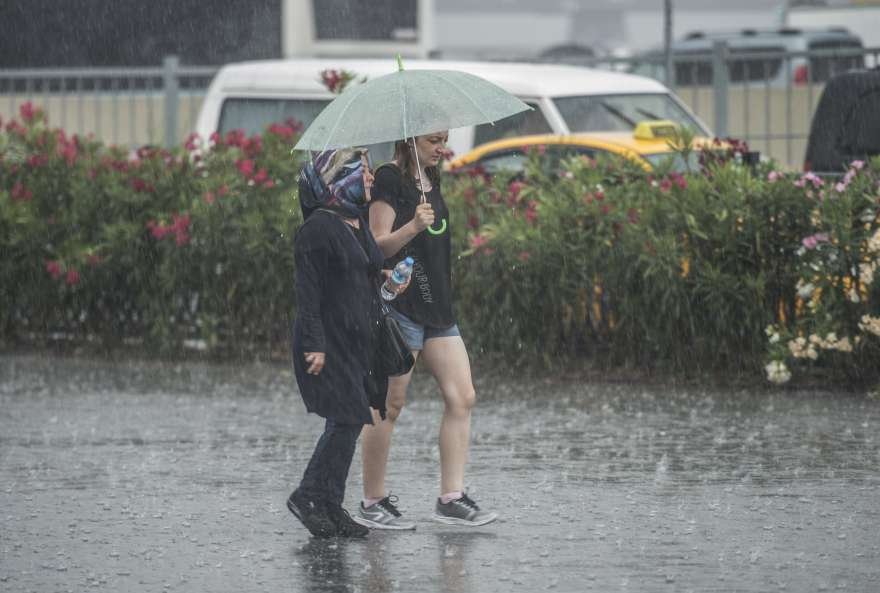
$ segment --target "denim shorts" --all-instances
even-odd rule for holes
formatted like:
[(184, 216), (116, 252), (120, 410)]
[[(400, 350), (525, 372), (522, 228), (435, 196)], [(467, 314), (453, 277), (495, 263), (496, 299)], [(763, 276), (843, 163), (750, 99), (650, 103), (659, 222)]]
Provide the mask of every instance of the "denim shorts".
[(422, 351), (425, 341), (434, 338), (460, 336), (459, 327), (455, 324), (447, 328), (440, 329), (426, 326), (416, 322), (391, 307), (390, 310), (391, 316), (397, 320), (406, 342), (410, 349), (414, 351)]

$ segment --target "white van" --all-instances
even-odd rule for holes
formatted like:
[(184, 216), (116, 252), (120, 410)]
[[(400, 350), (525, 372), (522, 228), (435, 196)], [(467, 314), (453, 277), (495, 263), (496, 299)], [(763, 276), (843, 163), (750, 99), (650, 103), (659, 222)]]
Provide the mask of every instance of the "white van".
[[(493, 62), (463, 62), (428, 60), (409, 60), (404, 63), (406, 69), (443, 69), (464, 71), (481, 77), (500, 86), (534, 108), (496, 123), (450, 130), (448, 146), (455, 154), (462, 154), (480, 144), (506, 137), (533, 134), (565, 134), (593, 131), (630, 131), (642, 120), (672, 120), (692, 129), (700, 135), (712, 136), (709, 128), (677, 97), (658, 81), (642, 76), (564, 65)], [(398, 67), (394, 59), (369, 59), (359, 60), (327, 58), (245, 62), (226, 65), (217, 73), (208, 90), (197, 121), (197, 132), (206, 139), (215, 131), (223, 134), (234, 129), (242, 129), (249, 134), (260, 132), (269, 124), (293, 118), (307, 126), (334, 96), (321, 81), (321, 73), (326, 70), (344, 70), (369, 79), (393, 72)], [(384, 159), (390, 154), (377, 154), (373, 158)]]

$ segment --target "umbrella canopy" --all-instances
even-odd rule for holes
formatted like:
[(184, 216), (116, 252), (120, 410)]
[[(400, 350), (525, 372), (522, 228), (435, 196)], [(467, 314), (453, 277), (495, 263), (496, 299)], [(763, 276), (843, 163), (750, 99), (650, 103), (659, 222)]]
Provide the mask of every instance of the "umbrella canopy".
[(373, 79), (363, 84), (348, 88), (325, 108), (304, 132), (294, 149), (316, 151), (394, 141), (465, 126), (493, 122), (531, 108), (503, 89), (477, 76), (458, 71), (442, 70), (401, 70)]

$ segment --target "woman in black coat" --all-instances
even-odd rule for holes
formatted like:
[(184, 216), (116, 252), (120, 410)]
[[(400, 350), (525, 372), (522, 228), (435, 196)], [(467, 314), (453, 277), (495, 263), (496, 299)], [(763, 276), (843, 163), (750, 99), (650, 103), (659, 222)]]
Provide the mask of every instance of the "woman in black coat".
[(307, 410), (326, 418), (325, 427), (298, 488), (289, 497), (287, 506), (315, 536), (364, 537), (369, 530), (354, 522), (342, 506), (345, 484), (358, 437), (364, 424), (372, 423), (371, 406), (383, 414), (387, 379), (374, 373), (379, 316), (378, 286), (381, 281), (383, 258), (363, 217), (373, 179), (364, 149), (346, 149), (322, 153), (303, 168), (300, 177), (300, 198), (305, 221), (296, 234), (295, 247), (297, 312), (293, 334), (293, 357), (296, 380)]

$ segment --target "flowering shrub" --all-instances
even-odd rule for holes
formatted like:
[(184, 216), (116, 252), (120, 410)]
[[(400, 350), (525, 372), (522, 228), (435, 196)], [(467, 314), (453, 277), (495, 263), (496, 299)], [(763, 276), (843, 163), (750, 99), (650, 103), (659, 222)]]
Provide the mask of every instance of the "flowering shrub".
[(250, 347), (254, 344), (283, 344), (287, 335), (285, 324), (292, 298), (290, 236), (300, 217), (292, 188), (297, 164), (289, 152), (301, 128), (296, 122), (276, 123), (262, 136), (233, 132), (206, 142), (192, 135), (183, 148), (171, 151), (146, 146), (132, 153), (49, 128), (42, 112), (26, 103), (18, 119), (7, 122), (0, 136), (0, 243), (4, 256), (0, 261), (0, 337), (21, 338), (57, 335), (99, 340), (109, 345), (133, 339), (158, 352), (173, 352), (185, 343)]
[[(855, 381), (878, 378), (880, 371), (880, 226), (880, 163), (854, 163), (841, 179), (783, 173), (764, 163), (751, 170), (733, 157), (698, 159), (700, 170), (683, 175), (661, 168), (648, 172), (632, 162), (571, 157), (550, 171), (541, 149), (532, 150), (523, 176), (490, 175), (479, 169), (444, 179), (444, 193), (450, 205), (457, 315), (475, 350), (501, 354), (510, 361), (533, 360), (552, 365), (590, 363), (602, 366), (654, 368), (685, 374), (727, 370), (784, 384), (800, 376), (831, 373)], [(220, 355), (256, 350), (261, 353), (285, 351), (294, 308), (292, 236), (302, 219), (294, 185), (299, 155), (289, 153), (302, 128), (294, 121), (278, 122), (253, 137), (237, 131), (204, 139), (192, 136), (176, 151), (145, 147), (132, 153), (49, 128), (42, 112), (28, 105), (0, 134), (0, 341), (61, 336), (113, 346), (128, 340), (145, 346), (147, 352), (173, 354), (188, 346)]]
[[(809, 172), (792, 180), (778, 179), (773, 181), (793, 185), (811, 209), (809, 220), (797, 250), (797, 269), (795, 314), (767, 328), (770, 360), (780, 365), (805, 369), (828, 368), (845, 373), (855, 380), (874, 376), (880, 363), (880, 288), (874, 280), (880, 264), (880, 161), (871, 166), (861, 161), (854, 161), (841, 179), (826, 180)], [(786, 382), (791, 375), (771, 374), (768, 369), (768, 379), (778, 383)]]
[(523, 179), (513, 182), (474, 173), (454, 179), (453, 209), (469, 231), (470, 241), (460, 244), (463, 256), (456, 284), (462, 321), (479, 347), (552, 364), (588, 356), (597, 364), (670, 368), (688, 374), (712, 369), (760, 373), (765, 346), (763, 328), (794, 310), (797, 250), (810, 210), (797, 187), (771, 184), (734, 160), (706, 162), (704, 170), (685, 176), (662, 170), (648, 172), (625, 161), (595, 161), (579, 156), (567, 160), (560, 175), (546, 173), (537, 153), (532, 156)]

